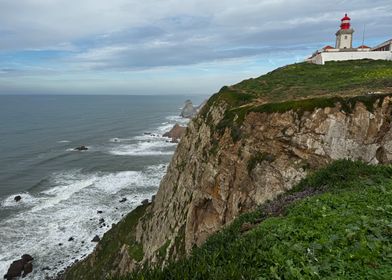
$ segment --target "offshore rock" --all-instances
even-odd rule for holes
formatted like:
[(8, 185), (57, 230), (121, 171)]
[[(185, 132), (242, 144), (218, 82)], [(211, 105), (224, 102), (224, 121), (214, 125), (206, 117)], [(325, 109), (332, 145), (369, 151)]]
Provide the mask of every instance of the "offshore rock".
[(186, 128), (187, 127), (180, 126), (179, 124), (175, 124), (171, 130), (170, 131), (163, 134), (163, 137), (167, 137), (172, 139), (172, 141), (176, 141), (180, 139), (185, 132)]

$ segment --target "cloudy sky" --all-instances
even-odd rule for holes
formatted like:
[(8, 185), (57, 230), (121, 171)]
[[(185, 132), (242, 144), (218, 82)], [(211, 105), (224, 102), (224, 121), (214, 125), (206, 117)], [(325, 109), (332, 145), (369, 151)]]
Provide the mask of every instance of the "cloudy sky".
[(279, 66), (300, 61), (315, 50), (327, 44), (334, 45), (334, 35), (345, 12), (349, 13), (355, 31), (355, 45), (361, 44), (363, 29), (366, 24), (366, 44), (373, 45), (392, 38), (392, 0), (386, 0), (235, 0), (53, 0), (0, 0), (0, 94), (211, 94), (226, 84), (233, 84), (245, 78), (258, 76)]

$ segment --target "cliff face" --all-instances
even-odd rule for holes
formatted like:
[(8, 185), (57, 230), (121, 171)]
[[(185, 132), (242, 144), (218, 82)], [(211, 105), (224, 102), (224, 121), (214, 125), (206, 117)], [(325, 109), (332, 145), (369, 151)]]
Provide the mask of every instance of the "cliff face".
[[(190, 123), (175, 153), (154, 201), (150, 205), (138, 208), (138, 215), (132, 214), (105, 235), (93, 254), (84, 261), (71, 268), (65, 276), (69, 279), (95, 279), (104, 278), (108, 275), (123, 275), (142, 264), (165, 265), (168, 261), (178, 259), (189, 253), (193, 246), (199, 246), (213, 233), (220, 229), (242, 213), (252, 210), (262, 203), (289, 189), (309, 172), (327, 164), (336, 159), (357, 159), (374, 164), (392, 162), (392, 135), (391, 120), (392, 106), (389, 88), (385, 88), (384, 95), (368, 95), (364, 97), (330, 97), (292, 102), (266, 103), (264, 99), (240, 104), (234, 110), (231, 101), (212, 97), (200, 114)], [(124, 230), (126, 238), (119, 234)]]

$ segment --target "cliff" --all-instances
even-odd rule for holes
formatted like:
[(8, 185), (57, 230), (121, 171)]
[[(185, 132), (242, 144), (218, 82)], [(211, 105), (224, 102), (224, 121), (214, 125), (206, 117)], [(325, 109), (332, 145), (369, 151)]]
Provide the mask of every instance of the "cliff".
[(241, 214), (254, 210), (263, 203), (289, 190), (310, 172), (339, 159), (354, 159), (374, 164), (391, 162), (392, 158), (392, 130), (390, 125), (392, 108), (392, 63), (383, 61), (353, 61), (327, 64), (323, 66), (304, 64), (295, 64), (274, 71), (256, 79), (251, 79), (230, 87), (224, 87), (208, 101), (196, 118), (191, 121), (174, 155), (154, 201), (148, 205), (140, 206), (105, 234), (92, 255), (70, 268), (64, 275), (64, 279), (104, 279), (110, 276), (123, 275), (144, 264), (160, 267), (185, 256), (196, 246), (202, 245), (209, 236), (231, 222)]

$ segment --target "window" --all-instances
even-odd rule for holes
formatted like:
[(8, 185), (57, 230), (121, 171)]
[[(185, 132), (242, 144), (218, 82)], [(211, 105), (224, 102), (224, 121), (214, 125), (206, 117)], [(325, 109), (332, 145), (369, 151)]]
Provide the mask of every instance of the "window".
[(348, 38), (346, 34), (344, 37), (344, 39), (347, 39)]

